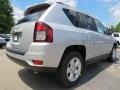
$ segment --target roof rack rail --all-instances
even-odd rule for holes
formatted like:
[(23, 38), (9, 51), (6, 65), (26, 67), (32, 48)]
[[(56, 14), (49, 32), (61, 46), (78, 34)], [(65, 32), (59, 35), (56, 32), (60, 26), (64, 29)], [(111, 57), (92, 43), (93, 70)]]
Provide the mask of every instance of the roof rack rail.
[(55, 2), (57, 3), (68, 6), (71, 6), (64, 3), (60, 2)]
[(56, 3), (63, 4), (65, 3), (60, 2), (56, 2)]

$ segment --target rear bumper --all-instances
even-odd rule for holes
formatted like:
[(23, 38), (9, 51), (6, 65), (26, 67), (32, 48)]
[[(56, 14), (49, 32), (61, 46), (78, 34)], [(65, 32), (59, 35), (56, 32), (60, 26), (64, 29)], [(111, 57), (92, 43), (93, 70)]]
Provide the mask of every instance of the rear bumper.
[(6, 55), (8, 56), (9, 60), (13, 61), (14, 62), (19, 65), (29, 69), (31, 69), (35, 71), (44, 72), (56, 72), (57, 70), (57, 68), (47, 67), (42, 66), (40, 67), (35, 66), (31, 66), (27, 63), (26, 62), (19, 59), (13, 57), (7, 54)]
[[(59, 65), (64, 49), (63, 46), (54, 45), (46, 43), (33, 43), (31, 44), (26, 52), (21, 52), (20, 50), (16, 50), (12, 47), (10, 42), (8, 42), (6, 47), (7, 51), (8, 52), (6, 52), (8, 56), (15, 58), (18, 60), (20, 60), (26, 63), (30, 66), (35, 67), (46, 67), (57, 68)], [(43, 65), (37, 65), (33, 64), (32, 60), (39, 60), (43, 61)]]
[[(56, 71), (56, 68), (58, 68), (63, 52), (63, 50), (62, 46), (57, 46), (48, 44), (44, 43), (46, 44), (33, 43), (31, 44), (27, 52), (25, 52), (21, 53), (18, 49), (18, 51), (13, 49), (10, 45), (10, 43), (8, 42), (6, 47), (7, 51), (7, 53), (6, 51), (7, 55), (10, 59), (11, 60), (22, 66), (33, 69), (34, 70), (45, 71), (49, 72), (47, 71)], [(43, 65), (37, 65), (33, 64), (32, 60), (39, 60), (43, 61)]]

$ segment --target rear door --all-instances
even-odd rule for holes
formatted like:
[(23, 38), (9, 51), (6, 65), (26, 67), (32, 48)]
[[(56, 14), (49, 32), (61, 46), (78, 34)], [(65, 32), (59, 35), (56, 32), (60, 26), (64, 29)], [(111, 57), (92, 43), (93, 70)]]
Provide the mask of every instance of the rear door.
[(48, 4), (40, 4), (42, 5), (38, 5), (30, 8), (25, 12), (25, 17), (23, 19), (19, 20), (17, 24), (15, 24), (17, 25), (13, 27), (11, 31), (11, 49), (19, 52), (23, 52), (25, 53), (28, 49), (30, 45), (33, 41), (33, 37), (35, 24), (40, 18), (48, 8), (50, 5)]
[(84, 29), (85, 31), (84, 38), (85, 36), (84, 45), (85, 43), (87, 53), (86, 54), (87, 57), (85, 58), (88, 60), (92, 58), (97, 56), (97, 51), (95, 47), (96, 47), (95, 44), (97, 40), (95, 39), (97, 39), (96, 36), (97, 38), (96, 32), (97, 34), (97, 29), (95, 23), (94, 24), (94, 19), (91, 17), (85, 14), (79, 12), (79, 16), (80, 22), (79, 23), (79, 27)]
[(86, 60), (88, 60), (93, 57), (96, 57), (97, 53), (96, 55), (97, 52), (95, 47), (96, 39), (97, 34), (96, 36), (97, 31), (96, 24), (95, 26), (94, 20), (93, 18), (87, 15), (80, 12), (77, 12), (73, 10), (64, 9), (65, 14), (67, 15), (72, 24), (78, 28), (79, 32), (78, 34), (79, 34), (78, 42), (81, 42), (79, 41), (83, 40), (83, 42), (86, 48)]

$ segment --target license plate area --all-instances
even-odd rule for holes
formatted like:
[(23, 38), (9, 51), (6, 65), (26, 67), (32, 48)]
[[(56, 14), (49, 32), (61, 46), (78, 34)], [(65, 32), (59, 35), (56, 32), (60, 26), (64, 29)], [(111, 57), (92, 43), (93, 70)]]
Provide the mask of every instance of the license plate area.
[(15, 33), (13, 36), (13, 42), (19, 42), (21, 34), (22, 33)]
[(19, 36), (15, 35), (13, 37), (13, 42), (18, 42), (18, 37)]

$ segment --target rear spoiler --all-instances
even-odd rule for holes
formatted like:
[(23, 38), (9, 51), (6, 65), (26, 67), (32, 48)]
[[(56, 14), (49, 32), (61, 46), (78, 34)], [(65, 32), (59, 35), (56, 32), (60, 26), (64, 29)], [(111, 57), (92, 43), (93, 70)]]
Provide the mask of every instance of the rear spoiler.
[(38, 11), (44, 10), (51, 6), (51, 4), (45, 3), (41, 4), (39, 4), (31, 7), (26, 10), (24, 14), (26, 17), (26, 15), (34, 13)]
[[(27, 9), (24, 14), (25, 15), (31, 14), (41, 10), (44, 10), (51, 6), (53, 4), (55, 4), (51, 2), (49, 3), (44, 3), (36, 5), (33, 6)], [(54, 2), (56, 3), (64, 5), (67, 5), (61, 2)], [(68, 4), (67, 6), (69, 6)]]

